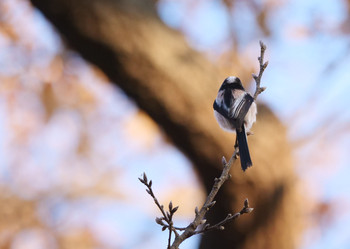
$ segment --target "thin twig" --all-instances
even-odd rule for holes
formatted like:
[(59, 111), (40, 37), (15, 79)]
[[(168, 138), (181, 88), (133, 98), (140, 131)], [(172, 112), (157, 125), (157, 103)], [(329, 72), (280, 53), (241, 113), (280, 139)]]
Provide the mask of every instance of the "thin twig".
[[(146, 191), (153, 199), (155, 203), (161, 212), (163, 217), (159, 218), (157, 217), (155, 221), (156, 221), (156, 223), (162, 226), (162, 231), (166, 230), (167, 228), (169, 231), (168, 244), (167, 248), (170, 249), (172, 233), (174, 232), (176, 239), (179, 235), (176, 229), (178, 228), (174, 228), (172, 219), (174, 214), (178, 209), (179, 208), (178, 206), (174, 207), (173, 206), (172, 202), (170, 200), (169, 207), (169, 211), (165, 213), (164, 206), (160, 204), (157, 198), (156, 198), (152, 189), (152, 180), (148, 181), (147, 175), (144, 172), (142, 178), (138, 178), (142, 184), (143, 183), (147, 188)], [(164, 220), (167, 224), (163, 223)]]
[(170, 249), (171, 242), (172, 228), (172, 221), (169, 225), (168, 229), (169, 229), (168, 245), (168, 247), (166, 248)]
[(169, 216), (169, 221), (168, 225), (169, 224), (168, 228), (169, 232), (168, 243), (168, 247), (166, 248), (170, 249), (171, 241), (172, 234), (173, 230), (173, 223), (172, 219), (174, 212), (172, 212), (173, 208), (172, 206), (172, 202), (170, 200), (169, 206), (169, 210), (170, 212), (168, 216)]
[(253, 208), (249, 208), (249, 203), (247, 198), (244, 203), (244, 206), (241, 211), (234, 214), (235, 215), (229, 214), (228, 214), (226, 218), (220, 222), (216, 224), (211, 226), (208, 224), (201, 230), (196, 231), (195, 234), (199, 234), (215, 230), (224, 230), (224, 225), (229, 222), (239, 217), (244, 214), (252, 212), (254, 210)]
[(266, 49), (266, 45), (261, 41), (259, 42), (260, 46), (260, 56), (258, 57), (259, 65), (259, 72), (258, 76), (254, 74), (252, 74), (252, 76), (254, 79), (256, 83), (256, 90), (253, 97), (254, 97), (254, 100), (256, 100), (258, 95), (264, 91), (265, 89), (266, 91), (266, 87), (260, 87), (261, 79), (264, 72), (264, 71), (268, 65), (268, 61), (264, 62), (264, 56)]

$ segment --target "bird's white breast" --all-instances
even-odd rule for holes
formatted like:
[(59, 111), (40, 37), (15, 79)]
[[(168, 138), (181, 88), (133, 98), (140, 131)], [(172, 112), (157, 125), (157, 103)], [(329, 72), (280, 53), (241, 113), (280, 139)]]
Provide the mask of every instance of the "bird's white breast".
[[(256, 122), (257, 108), (256, 104), (257, 103), (253, 102), (250, 107), (244, 119), (245, 129), (247, 133), (251, 128), (254, 122), (255, 123)], [(214, 115), (221, 128), (227, 131), (231, 132), (235, 132), (235, 127), (225, 118), (219, 113), (218, 112), (214, 110)]]
[(253, 124), (254, 123), (256, 122), (257, 108), (256, 104), (257, 103), (253, 102), (248, 111), (246, 115), (244, 120), (245, 122), (245, 127), (247, 133), (251, 128)]

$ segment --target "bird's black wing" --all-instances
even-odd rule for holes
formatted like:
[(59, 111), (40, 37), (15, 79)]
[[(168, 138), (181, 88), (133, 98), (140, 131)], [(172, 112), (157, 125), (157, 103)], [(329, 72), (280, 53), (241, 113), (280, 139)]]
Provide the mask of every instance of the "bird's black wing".
[(250, 107), (254, 101), (254, 98), (249, 94), (245, 94), (245, 95), (236, 106), (238, 106), (233, 110), (235, 111), (231, 114), (230, 119), (235, 120), (237, 129), (238, 127), (242, 127), (244, 120), (245, 117)]
[[(230, 120), (230, 115), (229, 110), (230, 112), (230, 107), (232, 104), (232, 103), (234, 100), (232, 93), (232, 89), (230, 88), (228, 88), (223, 90), (224, 91), (222, 94), (223, 96), (222, 103), (220, 103), (220, 106), (216, 101), (216, 100), (214, 101), (213, 106), (214, 110), (218, 112), (220, 114), (225, 118), (229, 120)], [(219, 92), (220, 94), (220, 91)]]
[(229, 114), (227, 110), (228, 109), (226, 109), (222, 107), (217, 104), (216, 99), (213, 104), (213, 109), (223, 116), (224, 117), (229, 120), (230, 120)]

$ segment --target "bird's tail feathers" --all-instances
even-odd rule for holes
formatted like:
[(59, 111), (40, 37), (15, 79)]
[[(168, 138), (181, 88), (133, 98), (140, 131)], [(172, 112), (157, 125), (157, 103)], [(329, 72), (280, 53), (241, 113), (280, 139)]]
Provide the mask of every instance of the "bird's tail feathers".
[(243, 171), (245, 171), (248, 167), (252, 166), (252, 163), (249, 151), (247, 140), (247, 136), (245, 132), (245, 128), (243, 123), (241, 131), (238, 131), (238, 128), (237, 131), (237, 138), (239, 150), (241, 165)]

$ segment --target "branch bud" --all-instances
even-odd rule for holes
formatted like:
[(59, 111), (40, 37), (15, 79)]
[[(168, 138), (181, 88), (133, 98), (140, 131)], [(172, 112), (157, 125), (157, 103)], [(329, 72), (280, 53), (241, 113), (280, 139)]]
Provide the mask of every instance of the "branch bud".
[(259, 43), (262, 50), (266, 50), (266, 46), (260, 39)]
[(265, 70), (268, 65), (269, 63), (267, 60), (263, 65), (263, 66)]
[(178, 210), (179, 206), (177, 206), (170, 211), (173, 213), (174, 213)]
[(249, 207), (249, 203), (248, 199), (245, 199), (244, 204), (244, 208), (248, 208)]
[(205, 208), (209, 209), (213, 207), (215, 205), (216, 201), (212, 201), (212, 202), (206, 205), (205, 204)]
[(157, 216), (155, 220), (157, 224), (164, 226), (163, 219), (158, 217)]
[(145, 184), (146, 182), (147, 184), (148, 180), (146, 173), (144, 171), (143, 176), (143, 180)]
[(227, 163), (227, 161), (224, 155), (222, 158), (222, 163), (224, 167)]

